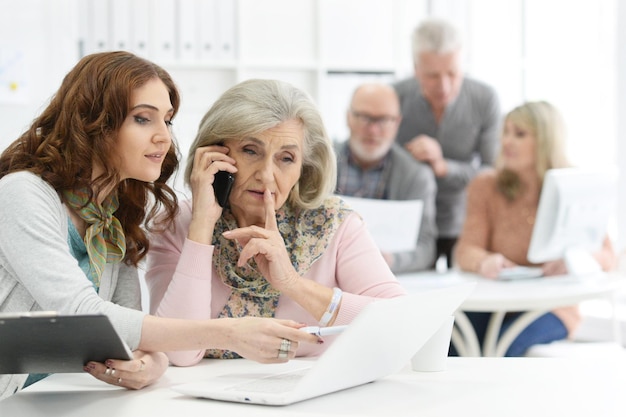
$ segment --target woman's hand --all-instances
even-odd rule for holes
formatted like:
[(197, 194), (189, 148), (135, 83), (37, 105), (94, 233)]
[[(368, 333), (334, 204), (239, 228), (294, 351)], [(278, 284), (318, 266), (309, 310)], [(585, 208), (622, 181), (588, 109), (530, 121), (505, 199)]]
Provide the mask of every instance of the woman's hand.
[(270, 191), (266, 189), (264, 193), (265, 215), (265, 227), (252, 226), (235, 229), (231, 231), (224, 232), (224, 236), (229, 239), (235, 239), (243, 246), (238, 262), (239, 267), (243, 265), (253, 257), (260, 272), (270, 283), (275, 288), (282, 291), (287, 290), (295, 284), (300, 278), (293, 266), (278, 228), (273, 198)]
[(498, 253), (493, 253), (495, 254), (490, 254), (480, 262), (477, 273), (487, 278), (493, 279), (497, 278), (502, 269), (516, 266), (516, 264), (503, 256), (502, 254)]
[[(265, 278), (273, 287), (298, 304), (319, 321), (333, 297), (333, 290), (312, 280), (303, 279), (294, 268), (277, 225), (274, 201), (270, 191), (266, 189), (264, 193), (265, 217), (265, 227), (252, 226), (240, 228), (222, 233), (227, 239), (236, 239), (243, 248), (238, 259), (238, 265), (242, 266), (253, 257), (258, 269)], [(334, 323), (334, 316), (329, 323)]]
[(542, 267), (543, 275), (546, 276), (564, 275), (568, 273), (567, 267), (566, 266), (564, 260), (556, 260), (554, 261), (550, 261), (543, 264)]
[(96, 378), (109, 384), (124, 387), (130, 389), (141, 389), (157, 381), (163, 374), (167, 368), (169, 363), (165, 354), (160, 352), (149, 353), (138, 350), (133, 352), (134, 359), (129, 361), (109, 359), (105, 363), (89, 362), (84, 366), (84, 370), (92, 375)]
[[(248, 317), (220, 319), (224, 325), (227, 349), (233, 351), (246, 358), (263, 363), (276, 363), (285, 362), (295, 357), (300, 343), (324, 343), (319, 337), (297, 329), (305, 325), (291, 320), (282, 320), (270, 318)], [(288, 347), (288, 351), (284, 354), (280, 354), (281, 347)]]
[(237, 172), (235, 165), (235, 160), (227, 155), (229, 148), (218, 145), (197, 148), (195, 152), (193, 169), (190, 176), (190, 185), (192, 192), (192, 219), (189, 226), (188, 239), (205, 244), (211, 244), (214, 227), (217, 220), (221, 216), (222, 210), (215, 197), (213, 185), (215, 178), (215, 174), (219, 171)]

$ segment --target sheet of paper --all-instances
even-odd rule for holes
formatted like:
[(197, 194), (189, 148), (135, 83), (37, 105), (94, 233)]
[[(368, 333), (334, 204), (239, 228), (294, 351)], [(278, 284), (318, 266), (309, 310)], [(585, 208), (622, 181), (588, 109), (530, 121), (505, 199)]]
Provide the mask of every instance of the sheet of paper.
[(395, 252), (415, 249), (419, 231), (424, 203), (420, 200), (404, 200), (398, 201), (360, 198), (344, 196), (339, 196), (351, 207), (361, 215), (375, 241), (381, 250), (385, 252)]

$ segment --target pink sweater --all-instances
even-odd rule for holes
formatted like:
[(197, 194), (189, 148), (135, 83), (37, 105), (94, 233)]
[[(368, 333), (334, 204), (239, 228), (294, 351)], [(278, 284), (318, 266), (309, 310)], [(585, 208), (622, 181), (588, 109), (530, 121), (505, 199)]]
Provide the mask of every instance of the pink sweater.
[[(212, 258), (214, 246), (199, 244), (186, 238), (191, 217), (191, 201), (185, 201), (180, 204), (180, 213), (175, 222), (175, 230), (154, 236), (151, 241), (146, 276), (146, 282), (150, 292), (150, 312), (158, 316), (175, 318), (198, 319), (216, 318), (224, 306), (230, 294), (230, 288), (224, 285), (212, 263)], [(379, 298), (390, 298), (407, 294), (389, 268), (359, 215), (352, 213), (339, 228), (323, 256), (318, 259), (304, 276), (305, 279), (311, 279), (327, 287), (340, 287), (343, 291), (343, 298), (334, 325), (340, 325), (350, 323), (364, 306)], [(310, 325), (318, 325), (317, 320), (295, 302), (285, 296), (281, 296), (275, 314), (275, 318), (290, 319)], [(168, 352), (172, 364), (182, 366), (194, 365), (204, 357), (204, 350), (192, 351)], [(326, 344), (320, 345), (301, 344), (297, 356), (317, 356), (329, 345), (329, 337)]]
[[(514, 201), (509, 201), (497, 189), (496, 170), (488, 170), (477, 175), (468, 186), (466, 219), (455, 248), (455, 261), (462, 270), (476, 273), (482, 260), (492, 253), (499, 253), (518, 265), (532, 265), (526, 260), (538, 204), (540, 185), (538, 181), (527, 180), (526, 185), (529, 190)], [(553, 313), (561, 319), (571, 336), (581, 320), (577, 306), (556, 308)], [(615, 261), (615, 255), (610, 240), (607, 238), (601, 251), (594, 255), (605, 271), (613, 268)]]

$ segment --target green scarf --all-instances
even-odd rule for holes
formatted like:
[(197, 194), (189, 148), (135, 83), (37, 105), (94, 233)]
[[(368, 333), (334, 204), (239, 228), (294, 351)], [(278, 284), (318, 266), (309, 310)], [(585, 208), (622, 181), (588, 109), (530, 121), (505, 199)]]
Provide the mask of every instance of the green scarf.
[(91, 266), (90, 271), (91, 279), (98, 288), (100, 284), (100, 280), (106, 263), (118, 263), (123, 260), (126, 250), (126, 245), (124, 231), (119, 221), (113, 214), (119, 207), (118, 193), (113, 193), (106, 198), (101, 206), (88, 198), (89, 194), (86, 190), (68, 191), (63, 192), (67, 205), (71, 208), (89, 225), (86, 230), (84, 239)]

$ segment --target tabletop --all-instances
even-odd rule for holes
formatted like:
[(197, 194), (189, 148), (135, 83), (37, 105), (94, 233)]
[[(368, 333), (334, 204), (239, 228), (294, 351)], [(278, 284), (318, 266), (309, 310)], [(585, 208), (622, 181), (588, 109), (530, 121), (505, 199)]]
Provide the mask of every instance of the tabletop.
[(596, 415), (605, 417), (623, 416), (626, 411), (626, 401), (623, 394), (626, 390), (626, 362), (616, 363), (605, 358), (592, 359), (518, 358), (448, 358), (447, 369), (441, 372), (413, 372), (408, 365), (398, 373), (375, 382), (282, 407), (232, 403), (193, 398), (173, 391), (170, 387), (178, 383), (189, 382), (224, 373), (245, 370), (253, 371), (263, 365), (245, 360), (204, 360), (196, 366), (184, 368), (170, 367), (162, 378), (155, 385), (136, 392), (107, 385), (86, 374), (55, 374), (0, 402), (0, 416), (122, 417), (155, 415), (162, 416), (275, 416), (279, 415), (300, 416), (465, 416), (550, 416), (567, 415), (571, 417)]
[(615, 291), (626, 287), (626, 277), (616, 273), (599, 273), (581, 277), (567, 275), (510, 281), (501, 281), (483, 278), (475, 274), (453, 271), (448, 273), (424, 272), (398, 275), (398, 279), (409, 292), (452, 285), (467, 282), (477, 282), (474, 290), (461, 306), (463, 311), (521, 311), (544, 308), (554, 308), (576, 304), (584, 300), (611, 296)]
[[(567, 275), (508, 281), (501, 281), (483, 278), (475, 274), (453, 271), (441, 274), (433, 271), (399, 275), (398, 279), (409, 292), (415, 292), (470, 282), (476, 282), (475, 289), (461, 305), (455, 316), (456, 324), (452, 335), (452, 339), (458, 352), (463, 356), (503, 356), (510, 345), (524, 328), (538, 317), (555, 308), (574, 305), (586, 300), (611, 297), (626, 286), (626, 278), (620, 274), (603, 272), (582, 276)], [(474, 329), (464, 312), (492, 312), (487, 333), (481, 347)], [(501, 324), (507, 312), (523, 312), (501, 337), (499, 336)], [(620, 336), (616, 333), (615, 340), (620, 342)]]

